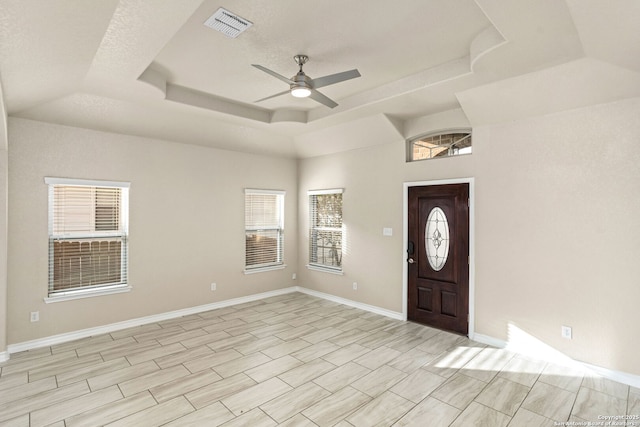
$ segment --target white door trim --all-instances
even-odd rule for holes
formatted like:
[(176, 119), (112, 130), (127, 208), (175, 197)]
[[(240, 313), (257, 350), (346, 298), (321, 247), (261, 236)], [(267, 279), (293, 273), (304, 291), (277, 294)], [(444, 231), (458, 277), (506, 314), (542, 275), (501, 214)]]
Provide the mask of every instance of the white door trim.
[(408, 270), (406, 249), (408, 246), (408, 191), (410, 187), (421, 186), (428, 186), (452, 184), (469, 183), (469, 198), (470, 202), (469, 209), (469, 325), (468, 336), (473, 338), (475, 330), (475, 190), (474, 186), (475, 182), (475, 178), (469, 177), (467, 178), (459, 178), (440, 180), (409, 182), (403, 182), (403, 249), (402, 253), (403, 273), (403, 283), (402, 312), (403, 320), (407, 321), (408, 287)]

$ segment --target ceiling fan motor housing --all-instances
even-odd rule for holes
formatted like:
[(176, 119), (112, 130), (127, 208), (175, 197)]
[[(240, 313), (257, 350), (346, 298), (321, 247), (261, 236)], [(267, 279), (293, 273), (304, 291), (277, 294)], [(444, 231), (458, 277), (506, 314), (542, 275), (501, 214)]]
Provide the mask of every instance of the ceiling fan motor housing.
[(304, 97), (309, 96), (312, 88), (312, 80), (301, 71), (291, 78), (292, 83), (290, 85), (290, 90), (293, 96), (300, 97)]

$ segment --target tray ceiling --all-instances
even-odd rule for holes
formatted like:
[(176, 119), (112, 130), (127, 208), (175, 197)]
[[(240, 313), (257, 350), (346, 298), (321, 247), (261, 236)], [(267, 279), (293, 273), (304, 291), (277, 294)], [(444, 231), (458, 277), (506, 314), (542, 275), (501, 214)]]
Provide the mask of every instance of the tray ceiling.
[[(329, 144), (322, 150), (322, 140), (345, 135), (360, 135), (368, 145), (404, 139), (403, 122), (458, 108), (477, 109), (475, 93), (487, 96), (485, 87), (582, 58), (587, 54), (636, 74), (640, 68), (634, 20), (639, 8), (632, 0), (613, 1), (605, 10), (599, 2), (545, 0), (517, 2), (501, 0), (406, 0), (395, 2), (325, 0), (321, 2), (237, 0), (184, 0), (180, 1), (110, 0), (91, 2), (79, 0), (0, 0), (0, 76), (7, 113), (11, 116), (242, 151), (289, 156), (319, 155), (341, 150), (338, 144)], [(332, 110), (309, 99), (297, 99), (288, 94), (258, 103), (254, 100), (286, 90), (286, 84), (250, 66), (257, 63), (288, 77), (298, 71), (292, 57), (299, 53), (311, 57), (304, 70), (312, 78), (357, 68), (362, 77), (323, 88), (322, 92), (340, 104)], [(221, 6), (254, 24), (236, 38), (229, 38), (203, 24)], [(610, 33), (595, 17), (613, 9), (618, 2), (627, 13), (616, 12), (623, 23)]]

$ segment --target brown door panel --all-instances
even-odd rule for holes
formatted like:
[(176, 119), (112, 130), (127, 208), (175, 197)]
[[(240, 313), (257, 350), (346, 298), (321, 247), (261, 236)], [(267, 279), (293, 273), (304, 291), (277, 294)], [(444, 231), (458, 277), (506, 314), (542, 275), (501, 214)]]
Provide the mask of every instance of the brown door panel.
[(461, 313), (458, 304), (458, 297), (457, 286), (454, 284), (438, 282), (426, 280), (419, 280), (415, 291), (417, 308), (446, 315), (452, 317), (457, 317), (467, 313)]
[[(409, 319), (436, 327), (466, 334), (468, 333), (468, 311), (469, 291), (468, 287), (469, 271), (468, 261), (469, 249), (469, 236), (468, 183), (437, 186), (415, 187), (409, 188), (409, 227), (410, 255), (415, 263), (409, 264), (408, 315)], [(430, 234), (430, 251), (438, 255), (429, 262), (425, 234), (432, 211)]]

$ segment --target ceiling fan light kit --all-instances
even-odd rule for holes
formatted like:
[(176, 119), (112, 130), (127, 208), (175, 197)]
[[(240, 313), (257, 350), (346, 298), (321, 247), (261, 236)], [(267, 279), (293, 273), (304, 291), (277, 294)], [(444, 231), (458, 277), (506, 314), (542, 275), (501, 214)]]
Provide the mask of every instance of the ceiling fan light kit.
[[(305, 74), (303, 70), (303, 66), (310, 58), (305, 55), (295, 55), (293, 60), (299, 65), (299, 69), (298, 73), (289, 79), (265, 67), (255, 64), (251, 65), (270, 75), (290, 85), (288, 93), (297, 98), (304, 98), (308, 97), (330, 108), (337, 107), (337, 103), (316, 90), (318, 88), (341, 82), (361, 76), (357, 69), (352, 70), (321, 77), (317, 79), (312, 79)], [(259, 102), (279, 96), (286, 93), (286, 91), (281, 93), (260, 99), (254, 102)]]
[(310, 96), (311, 95), (311, 91), (308, 87), (303, 87), (293, 86), (290, 91), (291, 95), (297, 98), (305, 98)]
[(308, 60), (308, 56), (304, 55), (297, 55), (293, 57), (295, 61), (299, 66), (299, 72), (294, 76), (290, 79), (294, 82), (290, 86), (290, 92), (292, 96), (299, 98), (305, 98), (310, 96), (312, 87), (311, 84), (311, 79), (306, 76), (303, 71), (302, 67)]

